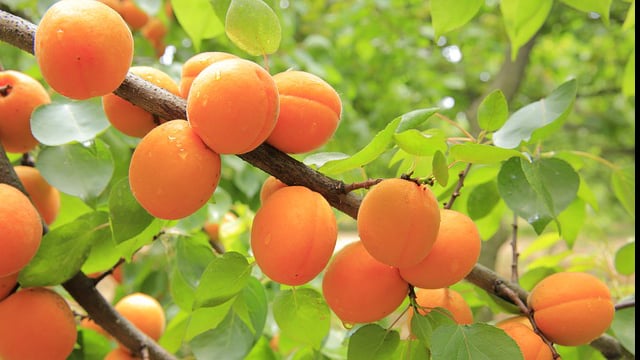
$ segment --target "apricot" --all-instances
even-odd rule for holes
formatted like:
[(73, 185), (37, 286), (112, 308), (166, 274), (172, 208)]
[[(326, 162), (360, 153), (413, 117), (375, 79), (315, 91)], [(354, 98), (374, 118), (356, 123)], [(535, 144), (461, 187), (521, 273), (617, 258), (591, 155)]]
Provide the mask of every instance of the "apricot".
[(238, 58), (238, 57), (232, 54), (224, 52), (203, 52), (194, 55), (185, 61), (182, 67), (179, 88), (180, 86), (180, 93), (182, 97), (186, 98), (188, 94), (194, 79), (203, 70), (208, 66), (216, 62), (227, 59)]
[(360, 240), (349, 244), (336, 253), (326, 268), (322, 283), (323, 294), (328, 305), (344, 324), (350, 324), (374, 322), (382, 319), (399, 307), (408, 293), (409, 286), (407, 282), (401, 278), (397, 268), (381, 263), (370, 255)]
[(165, 328), (165, 314), (161, 304), (154, 298), (149, 295), (140, 292), (136, 292), (125, 296), (115, 303), (114, 309), (135, 326), (139, 330), (154, 340), (157, 341), (163, 333)]
[(415, 291), (417, 304), (420, 306), (419, 311), (420, 314), (425, 315), (434, 309), (439, 307), (448, 310), (451, 314), (455, 322), (459, 324), (469, 324), (473, 323), (473, 314), (468, 304), (460, 293), (452, 289), (447, 288), (431, 289), (416, 288)]
[(164, 39), (168, 31), (167, 25), (163, 21), (156, 17), (151, 17), (145, 25), (140, 30), (143, 37), (149, 41), (155, 50), (156, 56), (160, 57), (164, 53), (165, 47), (165, 43)]
[(219, 155), (207, 148), (186, 120), (173, 120), (157, 126), (141, 139), (132, 156), (129, 169), (129, 181), (132, 193), (141, 206), (154, 216), (163, 219), (172, 220), (182, 218), (192, 214), (204, 205), (212, 196), (219, 182), (221, 171), (221, 160)]
[(41, 243), (43, 228), (42, 222), (39, 214), (27, 196), (17, 189), (4, 183), (0, 183), (0, 227), (0, 276), (6, 276), (20, 271), (33, 257), (37, 251)]
[(5, 298), (15, 289), (18, 284), (18, 280), (19, 272), (3, 276), (0, 276), (0, 302)]
[[(121, 132), (129, 136), (141, 138), (145, 135), (152, 129), (161, 123), (166, 122), (166, 119), (161, 118), (149, 112), (114, 94), (112, 93), (102, 96), (102, 104), (104, 112), (111, 125)], [(167, 90), (175, 95), (179, 95), (179, 91), (178, 84), (167, 74), (161, 70), (148, 66), (135, 66), (130, 69), (131, 73), (157, 86)]]
[(73, 313), (64, 298), (55, 291), (45, 288), (36, 287), (21, 290), (11, 295), (0, 303), (0, 358), (4, 360), (66, 359), (72, 353), (77, 337), (77, 331)]
[(18, 71), (8, 70), (0, 71), (0, 141), (5, 151), (15, 153), (25, 153), (34, 149), (38, 143), (37, 139), (32, 135), (30, 121), (32, 113), (37, 107), (51, 102), (50, 96), (40, 82), (36, 80), (28, 75)]
[(357, 227), (360, 238), (368, 252), (379, 261), (395, 267), (406, 267), (415, 265), (426, 257), (436, 240), (440, 224), (440, 212), (436, 198), (430, 188), (426, 185), (421, 185), (409, 180), (395, 178), (384, 180), (371, 188), (364, 196), (357, 215)]
[(460, 281), (471, 272), (480, 255), (481, 243), (479, 232), (474, 222), (467, 215), (454, 210), (440, 209), (440, 225), (436, 240), (426, 257), (417, 264), (412, 266), (400, 268), (400, 274), (406, 281), (417, 287), (434, 289), (447, 287)]
[(337, 239), (337, 222), (332, 209), (327, 200), (318, 193), (303, 186), (288, 186), (272, 194), (257, 211), (253, 221), (251, 232), (251, 246), (256, 262), (264, 274), (276, 282), (292, 286), (305, 284), (314, 278), (325, 268), (333, 253)]
[(69, 98), (80, 100), (105, 95), (114, 91), (123, 81), (132, 62), (134, 48), (132, 34), (127, 24), (115, 10), (101, 2), (93, 0), (62, 0), (53, 4), (43, 15), (36, 32), (34, 53), (44, 79), (55, 91)]
[(577, 346), (589, 343), (607, 330), (613, 320), (615, 310), (609, 289), (606, 284), (593, 275), (582, 272), (559, 272), (546, 277), (533, 287), (528, 298), (528, 305), (533, 311), (533, 318), (539, 330), (551, 341), (557, 344), (567, 346)]
[(264, 182), (261, 188), (260, 195), (259, 193), (261, 203), (265, 202), (267, 198), (277, 190), (287, 186), (285, 183), (273, 176), (269, 176)]
[(499, 323), (495, 325), (500, 328), (516, 342), (523, 356), (524, 360), (553, 360), (553, 355), (549, 347), (544, 342), (531, 328), (524, 324), (516, 321), (512, 321), (510, 322)]
[(120, 0), (119, 12), (122, 17), (125, 21), (131, 28), (135, 30), (140, 29), (148, 23), (150, 16), (142, 9), (132, 0)]
[(44, 220), (46, 224), (50, 225), (57, 217), (60, 210), (61, 202), (60, 194), (59, 190), (48, 183), (44, 178), (38, 169), (34, 167), (18, 165), (14, 169), (35, 207)]
[(105, 360), (135, 360), (140, 358), (133, 356), (130, 351), (121, 347), (117, 347), (108, 352), (104, 359)]
[(273, 76), (278, 88), (280, 103), (280, 111), (276, 125), (266, 142), (286, 153), (303, 153), (312, 151), (324, 145), (331, 137), (337, 128), (341, 116), (342, 106), (340, 98), (338, 94), (331, 85), (316, 75), (303, 71), (286, 71)]
[(220, 154), (242, 154), (253, 150), (265, 141), (273, 129), (277, 120), (279, 108), (278, 92), (274, 80), (268, 72), (257, 64), (249, 60), (232, 58), (212, 63), (196, 76), (187, 97), (187, 118), (195, 131), (211, 149)]

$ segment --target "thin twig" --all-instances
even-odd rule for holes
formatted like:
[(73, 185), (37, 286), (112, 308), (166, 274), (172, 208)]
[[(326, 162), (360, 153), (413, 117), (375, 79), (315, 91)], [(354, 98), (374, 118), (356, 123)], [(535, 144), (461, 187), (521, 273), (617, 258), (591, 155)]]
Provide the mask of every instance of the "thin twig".
[(465, 169), (458, 174), (459, 178), (455, 188), (451, 196), (449, 201), (444, 204), (444, 208), (447, 209), (451, 209), (455, 200), (460, 196), (460, 191), (464, 185), (464, 181), (472, 165), (472, 163), (468, 163)]
[(518, 284), (519, 280), (518, 264), (519, 254), (517, 241), (518, 227), (518, 222), (517, 224), (518, 217), (514, 214), (513, 218), (512, 229), (513, 230), (512, 235), (512, 239), (511, 243), (512, 253), (511, 276), (511, 281)]

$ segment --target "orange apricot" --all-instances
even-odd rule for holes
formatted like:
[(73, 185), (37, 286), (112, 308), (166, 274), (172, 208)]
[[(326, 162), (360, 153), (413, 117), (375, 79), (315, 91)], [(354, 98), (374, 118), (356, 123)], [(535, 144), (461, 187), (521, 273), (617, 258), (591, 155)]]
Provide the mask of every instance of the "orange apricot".
[(115, 10), (101, 2), (93, 0), (63, 0), (55, 3), (45, 12), (36, 31), (34, 53), (44, 79), (55, 91), (69, 98), (81, 100), (105, 95), (114, 91), (123, 81), (132, 62), (134, 47), (132, 33), (125, 21)]
[(50, 225), (57, 217), (60, 210), (61, 202), (60, 194), (59, 190), (48, 183), (44, 178), (38, 169), (34, 167), (18, 165), (14, 167), (15, 172), (22, 183), (31, 200), (46, 224)]
[(114, 309), (135, 326), (139, 330), (154, 340), (157, 341), (164, 332), (166, 319), (164, 311), (161, 304), (154, 298), (149, 295), (143, 293), (137, 292), (125, 296), (115, 303)]
[(593, 275), (582, 272), (559, 272), (546, 277), (533, 287), (528, 298), (528, 305), (533, 311), (534, 320), (538, 328), (548, 339), (557, 344), (568, 346), (577, 346), (587, 344), (599, 336), (607, 330), (613, 320), (615, 310), (610, 291), (605, 283)]
[(121, 347), (117, 347), (108, 352), (104, 359), (105, 360), (135, 360), (140, 358), (134, 356), (129, 350)]
[(362, 242), (369, 253), (379, 261), (391, 266), (402, 267), (413, 266), (426, 257), (436, 240), (440, 224), (440, 212), (436, 198), (430, 188), (426, 185), (419, 185), (412, 181), (394, 178), (384, 180), (372, 187), (364, 197), (360, 206), (357, 217), (357, 225), (358, 233)]
[(6, 360), (66, 359), (72, 353), (77, 337), (77, 331), (73, 313), (64, 298), (55, 291), (45, 288), (36, 287), (21, 290), (11, 295), (0, 303), (0, 358)]
[(433, 246), (425, 258), (415, 265), (400, 268), (400, 274), (409, 283), (417, 287), (434, 289), (448, 287), (458, 282), (471, 272), (480, 255), (481, 243), (479, 232), (474, 222), (467, 215), (454, 210), (440, 209), (440, 224), (438, 234)]
[(272, 77), (264, 68), (249, 60), (233, 58), (215, 62), (207, 67), (195, 77), (187, 98), (187, 118), (196, 132), (211, 149), (220, 154), (242, 154), (253, 150), (265, 141), (273, 129), (277, 120), (279, 105), (277, 88)]
[(431, 289), (426, 289), (416, 288), (415, 291), (416, 297), (416, 301), (420, 308), (418, 313), (425, 315), (434, 309), (439, 307), (448, 310), (451, 314), (455, 322), (459, 324), (469, 324), (473, 323), (473, 314), (469, 306), (462, 295), (458, 292), (452, 289), (447, 288)]
[(268, 139), (267, 142), (284, 152), (291, 153), (303, 153), (312, 151), (322, 146), (331, 138), (338, 126), (342, 109), (341, 101), (337, 92), (325, 81), (316, 75), (303, 71), (286, 71), (273, 76), (278, 88), (280, 103), (280, 111), (276, 125)]
[(208, 66), (216, 62), (227, 59), (238, 58), (238, 57), (232, 54), (224, 52), (202, 52), (195, 55), (185, 61), (182, 67), (181, 74), (180, 84), (179, 84), (181, 96), (185, 98), (187, 97), (193, 81), (198, 74)]
[(47, 104), (51, 102), (50, 96), (40, 82), (36, 80), (28, 75), (18, 71), (10, 70), (0, 71), (0, 143), (4, 147), (5, 151), (15, 153), (25, 153), (34, 149), (38, 143), (37, 139), (32, 135), (30, 121), (33, 111), (40, 105)]
[(337, 239), (337, 222), (332, 209), (327, 200), (318, 193), (303, 186), (288, 186), (272, 194), (257, 211), (253, 221), (251, 232), (251, 246), (256, 262), (264, 274), (274, 281), (291, 286), (304, 284), (312, 280), (325, 268), (333, 253)]
[(98, 0), (113, 9), (121, 15), (121, 7), (122, 1), (120, 0)]
[(259, 193), (261, 203), (265, 202), (267, 198), (277, 190), (287, 186), (285, 183), (273, 176), (269, 176), (264, 182), (261, 188), (260, 195)]
[(145, 25), (140, 30), (143, 37), (148, 40), (156, 51), (156, 56), (160, 57), (164, 53), (165, 49), (165, 43), (164, 39), (168, 31), (167, 25), (163, 21), (156, 17), (151, 17)]
[(0, 227), (0, 276), (6, 276), (20, 271), (33, 257), (37, 251), (41, 243), (43, 228), (42, 222), (39, 214), (27, 196), (17, 189), (4, 183), (0, 183)]
[(515, 341), (519, 348), (523, 356), (524, 360), (553, 360), (553, 355), (549, 347), (544, 342), (541, 337), (536, 334), (529, 326), (517, 321), (510, 321), (496, 324), (497, 327), (501, 329)]
[(374, 322), (382, 319), (399, 307), (408, 293), (408, 283), (401, 278), (397, 268), (381, 263), (370, 255), (360, 240), (347, 245), (335, 254), (333, 258), (326, 268), (322, 283), (323, 294), (328, 305), (344, 324), (350, 324)]
[[(104, 112), (111, 125), (121, 132), (127, 135), (140, 138), (147, 134), (149, 131), (161, 123), (166, 122), (166, 119), (161, 118), (151, 113), (112, 93), (102, 96), (102, 104)], [(130, 72), (157, 86), (167, 90), (175, 95), (179, 95), (178, 84), (167, 74), (161, 70), (148, 66), (134, 66), (130, 68)]]
[(170, 220), (180, 219), (192, 214), (207, 203), (217, 187), (221, 172), (221, 160), (219, 155), (207, 148), (203, 142), (185, 120), (173, 120), (157, 126), (141, 139), (132, 156), (129, 169), (129, 181), (132, 192), (137, 201), (152, 215), (159, 218)]
[(122, 17), (125, 21), (131, 28), (135, 30), (140, 29), (148, 23), (149, 19), (149, 15), (142, 9), (132, 0), (120, 0), (119, 12)]
[(3, 276), (0, 276), (0, 302), (5, 298), (15, 289), (18, 284), (18, 280), (19, 272)]

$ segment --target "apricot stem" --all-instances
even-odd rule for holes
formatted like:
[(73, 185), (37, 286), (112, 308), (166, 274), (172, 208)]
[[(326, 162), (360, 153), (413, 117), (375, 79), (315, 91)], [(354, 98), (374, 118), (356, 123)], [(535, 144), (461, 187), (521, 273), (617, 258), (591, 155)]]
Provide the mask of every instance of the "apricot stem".
[(1, 86), (0, 87), (0, 96), (5, 97), (9, 95), (13, 87), (9, 84)]
[(343, 187), (343, 191), (346, 193), (359, 189), (367, 188), (365, 189), (367, 189), (377, 184), (383, 180), (383, 179), (379, 178), (377, 179), (369, 179), (365, 181), (356, 183), (346, 184)]

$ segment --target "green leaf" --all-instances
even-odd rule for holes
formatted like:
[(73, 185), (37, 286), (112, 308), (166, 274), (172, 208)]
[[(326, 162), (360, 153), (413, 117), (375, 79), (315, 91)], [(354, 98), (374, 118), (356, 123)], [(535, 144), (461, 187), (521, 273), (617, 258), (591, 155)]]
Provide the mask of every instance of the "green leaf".
[(463, 26), (473, 18), (477, 14), (484, 2), (483, 0), (461, 0), (453, 2), (446, 0), (433, 0), (430, 2), (431, 6), (431, 14), (436, 38), (448, 32)]
[(315, 290), (310, 288), (299, 288), (297, 289), (291, 289), (280, 292), (273, 301), (273, 312), (274, 318), (280, 329), (282, 334), (299, 343), (305, 345), (318, 349), (320, 348), (323, 340), (329, 333), (331, 315), (330, 310), (321, 294)]
[(171, 0), (172, 7), (176, 18), (184, 30), (191, 39), (195, 49), (199, 53), (202, 40), (216, 37), (224, 32), (224, 28), (223, 24), (216, 14), (209, 0)]
[(618, 249), (615, 254), (615, 269), (619, 274), (629, 276), (635, 274), (635, 241), (624, 244)]
[(227, 301), (237, 295), (246, 285), (250, 275), (251, 267), (248, 263), (245, 256), (236, 252), (228, 252), (220, 257), (214, 258), (209, 264), (205, 270), (200, 280), (196, 293), (194, 308), (205, 307), (214, 307)]
[(155, 218), (145, 230), (139, 234), (131, 238), (116, 245), (121, 257), (125, 258), (129, 263), (132, 259), (132, 255), (142, 247), (153, 242), (155, 238), (166, 224), (168, 223), (168, 221)]
[(481, 323), (477, 323), (468, 326), (452, 325), (448, 325), (442, 326), (435, 330), (432, 337), (432, 356), (433, 360), (475, 360), (498, 359), (523, 360), (520, 349), (513, 339), (502, 330), (490, 325)]
[(114, 170), (113, 160), (110, 151), (103, 141), (97, 139), (89, 145), (83, 145), (79, 143), (72, 143), (54, 147), (43, 147), (38, 156), (37, 167), (43, 176), (51, 185), (68, 194), (79, 197), (86, 202), (92, 201), (105, 189), (109, 182)]
[(478, 124), (482, 130), (490, 132), (494, 131), (502, 127), (507, 120), (509, 113), (507, 100), (502, 92), (498, 88), (484, 98), (478, 108), (477, 114)]
[(411, 319), (411, 330), (412, 334), (429, 348), (431, 347), (431, 338), (434, 330), (443, 325), (455, 324), (455, 321), (451, 318), (451, 314), (446, 309), (440, 308), (437, 310), (430, 311), (427, 315), (416, 314), (415, 312)]
[(577, 197), (567, 208), (558, 215), (558, 221), (562, 230), (562, 236), (569, 248), (572, 248), (576, 241), (579, 233), (584, 223), (586, 215), (586, 205), (584, 201)]
[(91, 246), (98, 238), (111, 236), (108, 224), (108, 212), (96, 211), (81, 216), (74, 221), (48, 232), (43, 238), (40, 246), (36, 254), (26, 267), (21, 270), (19, 276), (19, 281), (22, 287), (43, 286), (51, 286), (60, 284), (74, 276), (81, 268), (88, 255)]
[(608, 25), (609, 23), (610, 8), (612, 0), (560, 0), (565, 4), (585, 13), (594, 12), (599, 14), (603, 17), (603, 22)]
[(631, 216), (635, 217), (635, 166), (618, 169), (612, 173), (611, 183), (615, 196), (621, 203), (625, 209)]
[(498, 175), (498, 191), (508, 206), (519, 216), (523, 218), (533, 226), (536, 232), (540, 234), (551, 220), (556, 219), (558, 214), (563, 210), (575, 199), (579, 185), (579, 177), (570, 165), (564, 161), (556, 158), (546, 159), (541, 159), (531, 163), (519, 158), (512, 158), (504, 163)]
[(322, 172), (328, 175), (333, 175), (357, 168), (361, 167), (375, 160), (383, 153), (393, 146), (394, 133), (399, 133), (415, 127), (426, 121), (429, 117), (437, 112), (438, 108), (428, 108), (415, 110), (395, 118), (381, 131), (376, 134), (369, 144), (350, 157), (344, 159), (329, 161), (321, 167)]
[(377, 324), (367, 324), (356, 330), (354, 334), (350, 336), (347, 357), (350, 360), (365, 360), (388, 359), (395, 351), (399, 344), (399, 333), (394, 330), (388, 330), (383, 328)]
[(234, 301), (233, 309), (243, 321), (247, 324), (254, 335), (255, 342), (261, 337), (266, 323), (268, 312), (268, 302), (266, 290), (260, 281), (254, 277), (249, 277), (247, 284)]
[(393, 359), (420, 360), (430, 360), (430, 354), (428, 348), (422, 341), (410, 339), (405, 340), (401, 340), (400, 344), (397, 348), (395, 353)]
[(268, 5), (260, 0), (232, 0), (226, 14), (225, 25), (225, 30), (227, 35), (232, 42), (241, 49), (254, 56), (271, 54), (277, 51), (280, 45), (282, 34), (280, 23), (278, 17)]
[(205, 307), (199, 308), (190, 313), (190, 316), (184, 339), (186, 342), (190, 341), (195, 337), (219, 326), (232, 311), (233, 302), (235, 301), (231, 300), (215, 307)]
[(199, 335), (192, 339), (189, 343), (189, 347), (198, 360), (218, 360), (223, 354), (225, 360), (242, 360), (250, 351), (254, 343), (254, 335), (249, 327), (240, 318), (236, 312), (229, 311), (223, 321), (214, 328)]
[(411, 129), (394, 134), (394, 140), (398, 146), (409, 154), (421, 156), (430, 156), (438, 152), (445, 152), (447, 149), (446, 138), (444, 132), (439, 129), (432, 129), (422, 132), (416, 129)]
[(95, 239), (91, 245), (88, 255), (81, 269), (86, 274), (90, 274), (98, 272), (103, 272), (112, 268), (121, 258), (121, 252), (117, 249), (116, 244), (113, 240), (113, 236), (102, 237)]
[(500, 198), (495, 181), (490, 181), (472, 188), (472, 189), (467, 200), (467, 211), (470, 218), (476, 220), (483, 218), (489, 214), (499, 202)]
[(523, 141), (535, 140), (548, 135), (551, 130), (555, 130), (566, 117), (571, 109), (576, 96), (577, 90), (576, 80), (572, 79), (562, 85), (556, 89), (546, 98), (527, 105), (515, 112), (499, 130), (494, 133), (493, 140), (495, 145), (502, 148), (512, 149), (517, 147)]
[(627, 13), (627, 15), (624, 22), (622, 26), (622, 29), (626, 31), (634, 27), (635, 25), (635, 0), (633, 0)]
[(446, 157), (444, 155), (441, 151), (437, 151), (433, 158), (433, 173), (435, 178), (440, 185), (444, 187), (447, 185), (449, 178), (449, 170)]
[(480, 164), (486, 164), (497, 163), (513, 157), (519, 157), (526, 158), (524, 154), (516, 150), (502, 148), (490, 145), (473, 143), (468, 142), (465, 143), (453, 145), (450, 150), (450, 154), (455, 160), (464, 162)]
[(139, 234), (147, 228), (154, 219), (145, 209), (141, 207), (131, 192), (129, 184), (128, 177), (116, 183), (111, 189), (109, 196), (108, 203), (110, 215), (110, 220), (114, 241), (120, 243), (129, 239)]
[(525, 44), (535, 35), (545, 22), (553, 4), (553, 0), (513, 0), (509, 1), (501, 1), (500, 6), (507, 34), (511, 42), (511, 59), (515, 61), (519, 48)]
[(630, 55), (624, 70), (622, 88), (622, 92), (624, 96), (630, 97), (635, 95), (635, 49)]
[(175, 264), (171, 273), (170, 292), (175, 303), (182, 309), (187, 311), (192, 309), (196, 291), (202, 275), (208, 265), (213, 261), (215, 257), (207, 240), (206, 236), (197, 237), (195, 236), (186, 237), (181, 236), (176, 239), (175, 246)]
[(611, 329), (616, 337), (624, 348), (628, 350), (631, 354), (635, 354), (635, 307), (628, 307), (630, 308), (621, 309), (615, 312), (614, 320), (611, 325)]
[(315, 153), (308, 156), (304, 158), (303, 163), (308, 166), (314, 166), (317, 168), (321, 167), (329, 161), (340, 160), (350, 157), (346, 154), (341, 152), (318, 152), (320, 153)]
[(75, 141), (80, 142), (88, 141), (93, 139), (104, 130), (109, 127), (109, 123), (105, 115), (98, 98), (93, 100), (83, 101), (53, 102), (36, 108), (32, 115), (31, 122), (31, 128), (34, 136), (40, 143), (51, 146), (61, 145)]

